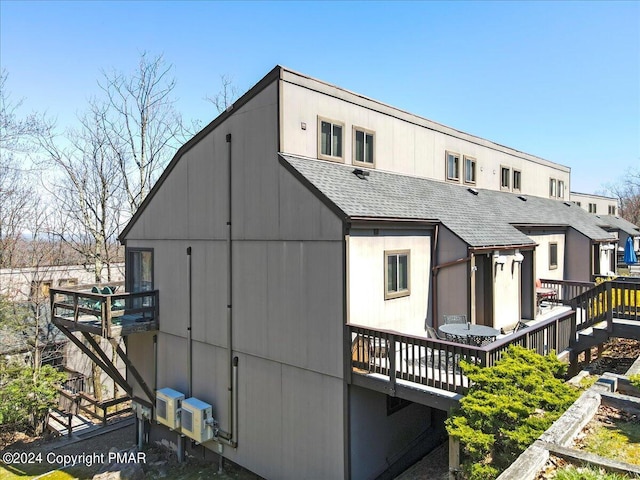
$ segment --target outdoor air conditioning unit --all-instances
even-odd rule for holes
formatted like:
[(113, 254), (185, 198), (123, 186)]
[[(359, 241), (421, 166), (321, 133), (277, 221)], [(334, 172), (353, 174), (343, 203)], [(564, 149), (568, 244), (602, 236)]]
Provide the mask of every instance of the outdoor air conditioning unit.
[(213, 418), (212, 413), (212, 405), (192, 397), (184, 400), (182, 404), (181, 433), (199, 443), (203, 443), (213, 439), (215, 435), (213, 430), (217, 428), (217, 424)]
[(185, 399), (185, 395), (177, 391), (170, 388), (164, 388), (156, 391), (156, 403), (155, 416), (158, 423), (165, 425), (171, 429), (179, 429), (181, 424), (180, 419), (180, 415), (182, 403)]

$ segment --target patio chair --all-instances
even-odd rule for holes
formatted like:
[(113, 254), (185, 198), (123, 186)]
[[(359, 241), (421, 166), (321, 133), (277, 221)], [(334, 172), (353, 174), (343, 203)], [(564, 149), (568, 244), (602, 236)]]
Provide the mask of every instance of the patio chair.
[(515, 333), (523, 329), (528, 327), (528, 326), (525, 322), (519, 321), (514, 328), (513, 333)]
[(467, 322), (467, 316), (465, 315), (443, 315), (443, 318), (444, 324), (466, 324)]
[[(444, 350), (436, 350), (429, 348), (427, 350), (428, 355), (431, 354), (435, 363), (440, 367), (441, 367), (444, 361)], [(435, 328), (429, 326), (425, 326), (426, 330), (427, 338), (439, 340), (446, 340), (446, 338), (441, 337), (437, 332)], [(444, 365), (448, 364), (450, 368), (454, 363), (455, 356), (451, 352), (448, 355), (448, 361)]]

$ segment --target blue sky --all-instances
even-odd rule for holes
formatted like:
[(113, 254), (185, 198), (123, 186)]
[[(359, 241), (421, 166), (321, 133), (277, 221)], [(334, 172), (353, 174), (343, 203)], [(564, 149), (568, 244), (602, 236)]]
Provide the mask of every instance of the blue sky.
[(217, 115), (213, 105), (203, 99), (219, 91), (221, 73), (230, 75), (241, 92), (246, 91), (277, 63), (449, 126), (556, 162), (572, 168), (572, 190), (593, 193), (620, 177), (627, 167), (640, 167), (640, 2), (540, 2), (226, 2), (24, 1), (0, 0), (0, 66), (9, 73), (8, 88), (14, 99), (24, 98), (23, 112), (44, 111), (57, 117), (59, 126), (72, 126), (76, 115), (84, 110), (88, 98), (99, 93), (97, 82), (102, 69), (132, 72), (141, 51), (162, 55), (174, 66), (179, 110), (187, 118), (206, 123)]

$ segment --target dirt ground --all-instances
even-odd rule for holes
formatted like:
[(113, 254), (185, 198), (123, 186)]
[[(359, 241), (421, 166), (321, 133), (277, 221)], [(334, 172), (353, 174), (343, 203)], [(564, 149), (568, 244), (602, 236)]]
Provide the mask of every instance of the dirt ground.
[[(0, 480), (13, 480), (29, 478), (54, 470), (60, 466), (46, 461), (48, 452), (54, 452), (56, 456), (88, 454), (107, 455), (114, 447), (121, 451), (135, 446), (135, 425), (129, 425), (85, 440), (70, 442), (65, 438), (54, 438), (50, 437), (34, 439), (22, 434), (0, 435), (0, 452), (42, 453), (44, 461), (37, 464), (15, 464), (8, 468), (0, 463)], [(218, 464), (204, 463), (190, 457), (185, 463), (179, 464), (173, 453), (159, 447), (149, 446), (144, 449), (145, 456), (142, 468), (146, 479), (205, 480), (209, 479), (228, 480), (255, 480), (259, 477), (234, 465), (229, 462), (225, 462), (221, 473)], [(105, 463), (97, 463), (91, 466), (85, 465), (64, 469), (69, 474), (65, 479), (90, 479), (104, 467)]]

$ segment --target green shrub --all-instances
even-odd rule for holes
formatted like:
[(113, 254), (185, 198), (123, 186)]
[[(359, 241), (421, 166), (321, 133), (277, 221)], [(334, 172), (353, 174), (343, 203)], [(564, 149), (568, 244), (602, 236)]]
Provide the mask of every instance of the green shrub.
[(634, 374), (636, 375), (631, 375), (629, 378), (632, 385), (637, 388), (640, 389), (640, 374)]
[(574, 402), (578, 395), (577, 391), (566, 384), (562, 379), (568, 366), (559, 361), (555, 355), (542, 356), (521, 347), (512, 346), (493, 367), (483, 367), (461, 362), (462, 369), (472, 383), (470, 390), (460, 403), (460, 409), (453, 412), (447, 422), (448, 434), (459, 439), (462, 447), (462, 465), (468, 477), (473, 480), (494, 478), (507, 467), (534, 441)]
[(65, 374), (47, 365), (34, 371), (33, 367), (7, 363), (4, 359), (0, 359), (0, 426), (7, 426), (14, 429), (29, 429), (39, 434), (42, 429), (44, 420), (49, 409), (57, 404), (58, 398), (57, 386), (66, 378)]

